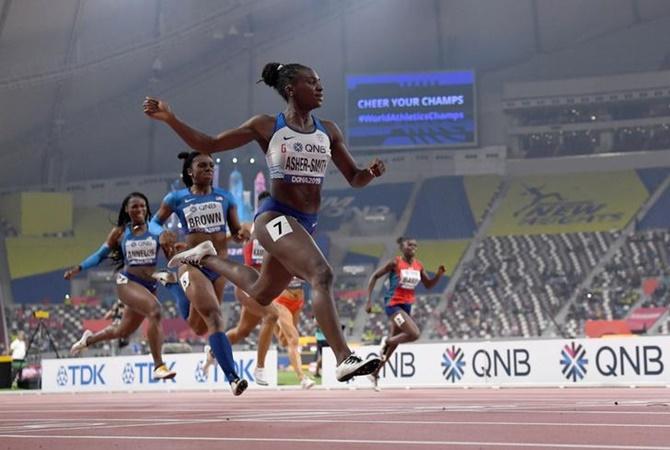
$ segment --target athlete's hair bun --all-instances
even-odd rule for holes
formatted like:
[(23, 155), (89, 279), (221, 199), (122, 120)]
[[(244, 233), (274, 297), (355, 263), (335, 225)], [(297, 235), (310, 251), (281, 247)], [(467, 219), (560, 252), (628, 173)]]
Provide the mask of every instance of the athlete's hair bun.
[(185, 160), (189, 158), (190, 152), (181, 152), (177, 155), (178, 159), (180, 159)]
[(271, 87), (276, 87), (279, 77), (279, 72), (282, 64), (274, 62), (266, 64), (263, 69), (261, 78), (265, 84)]
[(407, 239), (403, 236), (397, 238), (396, 242), (398, 245), (402, 245), (402, 243)]

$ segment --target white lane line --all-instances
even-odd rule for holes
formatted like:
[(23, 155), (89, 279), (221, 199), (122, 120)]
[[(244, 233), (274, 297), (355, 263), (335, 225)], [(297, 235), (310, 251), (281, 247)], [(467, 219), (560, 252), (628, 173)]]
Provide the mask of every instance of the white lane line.
[[(617, 423), (604, 423), (548, 422), (511, 422), (489, 421), (416, 421), (394, 420), (348, 420), (332, 419), (328, 420), (303, 418), (297, 419), (280, 419), (273, 420), (274, 422), (297, 423), (342, 423), (365, 424), (371, 425), (378, 424), (396, 424), (419, 425), (449, 425), (506, 426), (536, 426), (540, 427), (544, 426), (555, 427), (603, 427), (626, 428), (670, 428), (669, 424), (639, 424)], [(263, 421), (254, 419), (236, 419), (237, 421), (250, 422)]]
[(20, 439), (55, 439), (78, 440), (121, 440), (184, 441), (217, 442), (274, 442), (307, 443), (359, 444), (389, 445), (408, 446), (464, 446), (487, 447), (501, 447), (514, 448), (521, 447), (554, 448), (597, 449), (638, 450), (670, 450), (668, 446), (624, 445), (593, 444), (575, 443), (550, 443), (506, 442), (464, 441), (424, 441), (357, 439), (319, 439), (297, 438), (266, 438), (244, 437), (196, 437), (174, 436), (80, 436), (50, 435), (29, 436), (6, 434), (0, 434), (0, 438), (9, 439), (13, 438)]

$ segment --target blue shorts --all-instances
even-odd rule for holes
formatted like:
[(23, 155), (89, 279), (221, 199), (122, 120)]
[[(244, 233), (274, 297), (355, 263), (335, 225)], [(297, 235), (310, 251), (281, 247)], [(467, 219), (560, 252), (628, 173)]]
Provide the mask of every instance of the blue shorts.
[(124, 271), (119, 273), (128, 278), (128, 280), (135, 282), (143, 286), (153, 294), (155, 294), (158, 286), (158, 282), (154, 280), (151, 281), (145, 280), (141, 278)]
[(310, 235), (315, 232), (318, 221), (318, 214), (309, 214), (298, 211), (291, 207), (277, 201), (271, 197), (266, 198), (268, 199), (263, 200), (254, 217), (254, 221), (262, 212), (275, 211), (295, 218)]
[(389, 317), (393, 316), (396, 312), (400, 310), (405, 311), (408, 315), (412, 316), (411, 315), (412, 304), (395, 304), (397, 305), (389, 306), (385, 306), (385, 311), (388, 317)]
[(201, 272), (213, 283), (218, 279), (221, 275), (207, 268), (203, 267), (198, 267)]

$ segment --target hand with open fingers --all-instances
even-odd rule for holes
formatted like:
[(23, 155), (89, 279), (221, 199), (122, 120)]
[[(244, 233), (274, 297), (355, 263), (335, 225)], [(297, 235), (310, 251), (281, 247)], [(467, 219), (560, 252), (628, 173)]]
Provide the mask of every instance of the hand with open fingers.
[(379, 177), (383, 175), (385, 171), (385, 166), (384, 162), (377, 158), (372, 162), (368, 168), (368, 169), (373, 176), (374, 177)]
[(143, 112), (148, 116), (152, 118), (157, 120), (166, 121), (170, 119), (173, 115), (172, 111), (167, 103), (161, 100), (150, 97), (145, 97), (143, 104)]

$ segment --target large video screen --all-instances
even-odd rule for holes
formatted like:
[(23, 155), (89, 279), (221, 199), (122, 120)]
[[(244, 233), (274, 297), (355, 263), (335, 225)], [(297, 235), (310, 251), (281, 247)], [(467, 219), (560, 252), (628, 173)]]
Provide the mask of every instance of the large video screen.
[(397, 149), (456, 146), (471, 146), (477, 144), (475, 77), (473, 71), (450, 71), (443, 72), (403, 73), (356, 75), (347, 75), (347, 132), (349, 147), (353, 149)]

